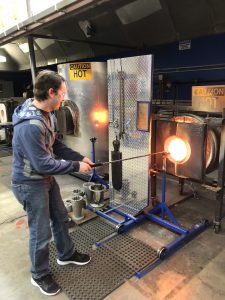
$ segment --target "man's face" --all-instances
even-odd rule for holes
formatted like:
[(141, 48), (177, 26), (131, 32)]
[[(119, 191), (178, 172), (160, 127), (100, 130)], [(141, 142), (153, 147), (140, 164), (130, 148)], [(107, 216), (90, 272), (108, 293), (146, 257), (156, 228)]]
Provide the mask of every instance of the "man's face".
[(51, 108), (53, 110), (58, 110), (61, 104), (64, 99), (65, 93), (66, 95), (67, 90), (65, 82), (62, 82), (61, 86), (60, 87), (57, 91), (53, 93), (53, 97), (52, 95), (50, 102)]

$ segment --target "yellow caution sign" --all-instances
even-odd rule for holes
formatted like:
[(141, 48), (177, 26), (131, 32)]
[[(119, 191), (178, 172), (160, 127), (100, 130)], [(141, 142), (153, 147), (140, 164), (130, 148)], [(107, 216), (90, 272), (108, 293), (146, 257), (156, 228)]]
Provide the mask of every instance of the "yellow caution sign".
[(74, 63), (70, 63), (69, 66), (69, 72), (70, 80), (91, 80), (92, 78), (92, 76), (91, 63), (81, 62), (78, 62)]

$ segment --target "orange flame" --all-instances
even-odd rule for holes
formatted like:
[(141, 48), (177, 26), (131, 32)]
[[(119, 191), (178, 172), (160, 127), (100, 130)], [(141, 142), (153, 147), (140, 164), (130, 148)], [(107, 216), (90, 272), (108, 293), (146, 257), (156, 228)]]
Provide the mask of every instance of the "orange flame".
[(181, 164), (185, 162), (190, 158), (191, 152), (190, 146), (189, 143), (180, 138), (176, 136), (170, 136), (165, 142), (165, 149), (169, 154), (168, 158), (173, 162), (180, 163), (182, 163)]
[(101, 124), (105, 124), (106, 123), (108, 118), (108, 114), (106, 110), (101, 110), (103, 111), (94, 111), (93, 114), (93, 118), (94, 122), (97, 127)]

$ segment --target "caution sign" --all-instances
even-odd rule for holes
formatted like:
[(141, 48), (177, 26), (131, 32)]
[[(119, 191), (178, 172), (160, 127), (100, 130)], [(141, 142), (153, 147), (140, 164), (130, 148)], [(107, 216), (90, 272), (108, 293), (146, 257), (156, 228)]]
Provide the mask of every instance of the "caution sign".
[(192, 89), (192, 108), (197, 111), (214, 112), (222, 112), (225, 107), (225, 85), (221, 85), (213, 86), (215, 85), (211, 85), (207, 86), (193, 86)]
[(91, 63), (81, 62), (78, 62), (74, 63), (70, 63), (69, 66), (69, 72), (70, 80), (91, 80), (92, 78), (92, 76)]

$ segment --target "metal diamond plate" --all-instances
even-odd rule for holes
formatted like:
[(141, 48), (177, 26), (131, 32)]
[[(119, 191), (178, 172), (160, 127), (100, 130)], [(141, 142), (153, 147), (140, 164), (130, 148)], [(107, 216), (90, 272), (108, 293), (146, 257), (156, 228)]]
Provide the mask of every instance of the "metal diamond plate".
[[(111, 152), (113, 149), (112, 143), (121, 132), (125, 132), (120, 140), (120, 150), (122, 153), (122, 158), (127, 158), (142, 155), (149, 153), (149, 132), (138, 131), (136, 128), (137, 101), (150, 101), (151, 97), (152, 63), (152, 55), (140, 56), (120, 59), (108, 60), (108, 93), (109, 115), (109, 157), (111, 157)], [(123, 162), (123, 181), (122, 188), (119, 192), (114, 189), (111, 193), (111, 203), (114, 207), (119, 202), (132, 204), (128, 211), (134, 215), (148, 205), (148, 157), (144, 157)], [(111, 166), (110, 167), (109, 174), (110, 184), (112, 187)]]

